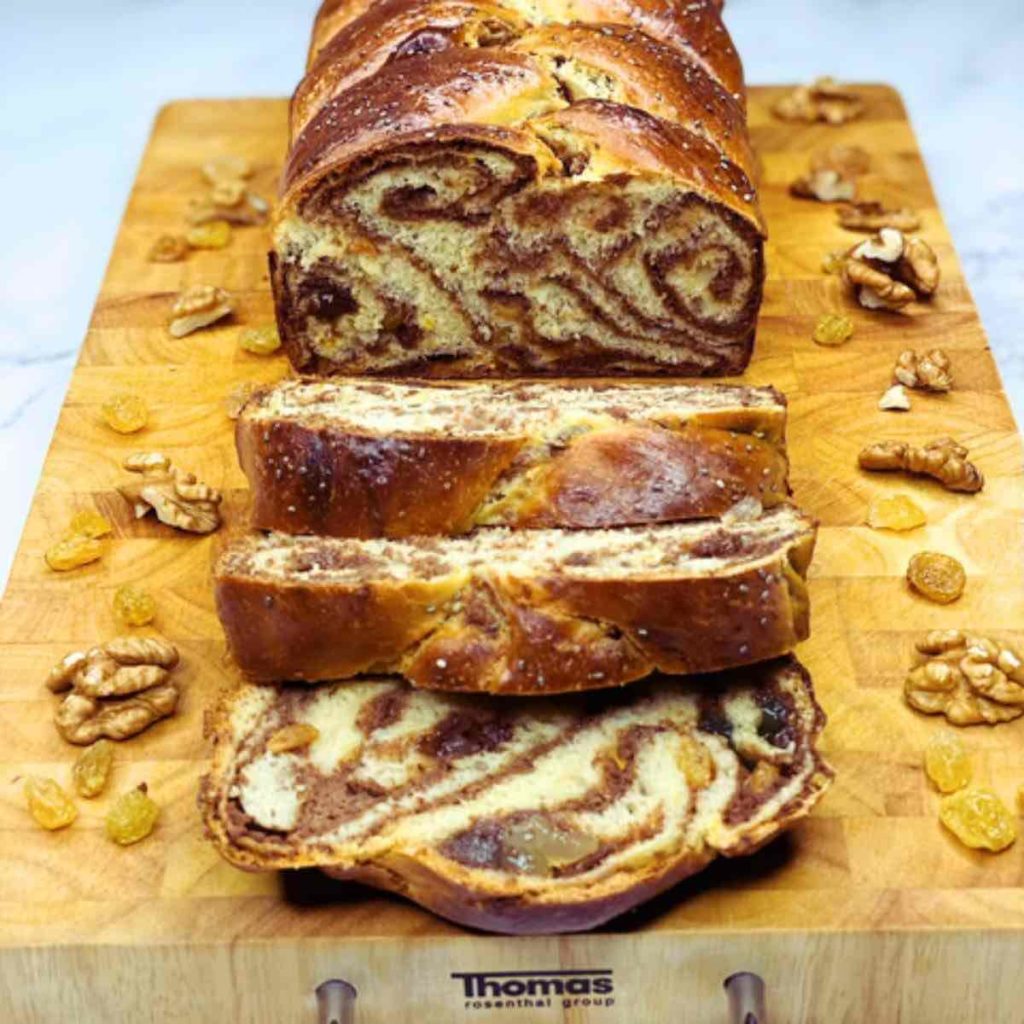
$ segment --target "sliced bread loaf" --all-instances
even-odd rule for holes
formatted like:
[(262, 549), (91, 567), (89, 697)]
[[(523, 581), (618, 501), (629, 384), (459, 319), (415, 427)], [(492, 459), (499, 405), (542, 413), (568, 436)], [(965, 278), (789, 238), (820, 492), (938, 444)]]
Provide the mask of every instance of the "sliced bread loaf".
[(591, 928), (663, 891), (720, 856), (749, 854), (808, 812), (827, 787), (832, 774), (815, 749), (824, 720), (806, 673), (795, 659), (787, 658), (714, 677), (686, 680), (662, 677), (613, 693), (536, 700), (496, 699), (418, 692), (396, 679), (371, 679), (320, 687), (238, 687), (210, 720), (216, 753), (199, 798), (208, 832), (223, 855), (237, 866), (255, 870), (312, 867), (402, 894), (441, 915), (471, 926), (508, 933), (566, 932)]
[(485, 529), (464, 537), (367, 540), (251, 535), (230, 544), (214, 566), (217, 609), (235, 659), (245, 673), (260, 681), (337, 679), (372, 672), (399, 672), (421, 688), (509, 693), (549, 693), (620, 685), (658, 670), (679, 674), (713, 671), (779, 656), (807, 635), (809, 626), (805, 576), (815, 540), (815, 524), (792, 506), (781, 505), (757, 518), (588, 531)]
[(260, 391), (249, 401), (238, 420), (236, 437), (240, 462), (250, 482), (252, 524), (256, 529), (335, 536), (375, 537), (462, 533), (476, 526), (595, 528), (716, 517), (744, 498), (769, 508), (787, 499), (787, 464), (784, 451), (785, 399), (771, 388), (670, 384), (575, 387), (534, 383), (446, 385), (365, 380), (320, 381), (292, 379)]

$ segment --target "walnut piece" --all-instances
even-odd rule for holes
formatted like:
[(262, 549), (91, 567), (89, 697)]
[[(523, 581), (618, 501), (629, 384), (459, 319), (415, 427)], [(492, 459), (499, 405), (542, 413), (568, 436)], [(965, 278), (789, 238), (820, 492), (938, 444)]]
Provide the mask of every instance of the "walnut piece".
[(203, 177), (212, 185), (227, 181), (236, 181), (248, 179), (252, 173), (252, 165), (246, 158), (234, 155), (227, 154), (217, 157), (213, 157), (202, 165), (201, 170)]
[(136, 518), (141, 518), (152, 511), (161, 522), (188, 532), (203, 534), (214, 532), (221, 523), (219, 508), (223, 495), (217, 490), (199, 482), (194, 474), (183, 472), (172, 465), (169, 458), (159, 453), (137, 453), (127, 457), (123, 464), (125, 470), (141, 475), (141, 480), (117, 487), (119, 493), (133, 505)]
[(229, 294), (221, 288), (208, 285), (201, 285), (190, 288), (179, 294), (172, 305), (169, 332), (173, 337), (180, 338), (209, 325), (231, 314), (233, 310)]
[(844, 279), (851, 285), (860, 304), (866, 308), (896, 311), (908, 305), (915, 297), (928, 298), (936, 291), (939, 280), (939, 270), (937, 258), (929, 246), (919, 238), (906, 236), (896, 228), (884, 227), (877, 234), (853, 247), (848, 253), (843, 269)]
[(170, 675), (179, 660), (177, 649), (163, 638), (127, 636), (114, 639), (85, 651), (71, 652), (52, 669), (47, 679), (47, 686), (53, 692), (68, 692), (55, 713), (55, 726), (67, 742), (87, 746), (102, 738), (122, 740), (138, 734), (156, 721), (173, 713), (179, 699), (179, 688)]
[(897, 384), (889, 388), (882, 396), (878, 404), (878, 408), (883, 411), (909, 411), (911, 407), (910, 400), (903, 385)]
[(790, 193), (795, 197), (812, 199), (822, 202), (845, 202), (853, 199), (856, 193), (856, 182), (844, 177), (835, 169), (825, 168), (813, 171), (793, 181), (790, 186)]
[(848, 258), (843, 267), (843, 279), (853, 288), (859, 303), (867, 309), (882, 309), (890, 311), (898, 311), (911, 303), (915, 297), (913, 290), (885, 272), (862, 260)]
[(852, 201), (856, 194), (856, 179), (870, 169), (870, 158), (866, 151), (856, 146), (835, 145), (812, 156), (808, 173), (791, 183), (790, 191), (794, 196), (813, 199), (823, 202), (837, 202)]
[(1013, 649), (994, 640), (953, 630), (935, 630), (915, 645), (920, 655), (919, 662), (908, 674), (904, 689), (905, 698), (911, 707), (928, 714), (943, 714), (954, 725), (995, 724), (1017, 718), (1024, 714), (1024, 663)]
[(862, 98), (848, 87), (827, 76), (816, 79), (809, 85), (801, 85), (775, 103), (772, 111), (783, 120), (810, 122), (823, 122), (833, 125), (843, 124), (862, 115), (865, 107)]
[(259, 196), (243, 188), (241, 196), (234, 202), (235, 190), (230, 183), (221, 183), (213, 189), (208, 197), (200, 199), (194, 198), (189, 201), (185, 216), (188, 223), (194, 226), (204, 224), (216, 220), (224, 220), (231, 224), (244, 226), (259, 225), (265, 223), (269, 209), (268, 203)]
[(846, 204), (838, 209), (838, 219), (840, 226), (848, 230), (876, 232), (884, 228), (893, 228), (905, 232), (917, 230), (920, 226), (920, 217), (912, 210), (905, 208), (890, 209), (877, 201), (860, 201)]
[(913, 474), (933, 477), (949, 490), (973, 493), (980, 491), (984, 485), (984, 477), (980, 470), (966, 458), (969, 450), (947, 437), (929, 442), (922, 446), (915, 446), (907, 442), (889, 441), (875, 443), (862, 449), (858, 457), (859, 468), (871, 471), (903, 471)]
[(947, 354), (941, 349), (935, 348), (919, 356), (914, 350), (905, 350), (898, 355), (893, 374), (894, 380), (907, 387), (936, 392), (949, 392), (952, 387), (951, 362)]

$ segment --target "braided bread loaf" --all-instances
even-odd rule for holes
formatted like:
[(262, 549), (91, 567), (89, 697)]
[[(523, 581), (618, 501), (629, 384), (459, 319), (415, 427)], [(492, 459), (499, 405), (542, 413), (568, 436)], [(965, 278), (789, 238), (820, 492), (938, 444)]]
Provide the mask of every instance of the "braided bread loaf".
[(292, 101), (290, 152), (274, 227), (271, 266), (281, 336), (296, 368), (319, 373), (413, 373), (438, 376), (631, 373), (724, 374), (741, 372), (750, 356), (763, 279), (763, 223), (755, 203), (754, 164), (745, 126), (742, 70), (713, 0), (501, 0), (326, 0), (317, 18), (307, 73)]

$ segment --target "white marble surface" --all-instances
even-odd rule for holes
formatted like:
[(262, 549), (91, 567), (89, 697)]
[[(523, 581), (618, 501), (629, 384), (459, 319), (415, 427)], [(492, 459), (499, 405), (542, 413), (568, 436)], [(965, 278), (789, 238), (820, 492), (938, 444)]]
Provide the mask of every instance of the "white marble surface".
[[(0, 464), (5, 467), (5, 500), (0, 507), (0, 579), (5, 579), (125, 200), (155, 109), (168, 98), (286, 94), (298, 78), (316, 0), (219, 0), (5, 0), (0, 13), (4, 58), (0, 63), (0, 195), (4, 195), (4, 235), (0, 250)], [(1024, 153), (1024, 3), (1014, 0), (728, 0), (727, 13), (751, 82), (794, 81), (829, 72), (850, 80), (890, 81), (903, 92), (1019, 418), (1024, 420)]]

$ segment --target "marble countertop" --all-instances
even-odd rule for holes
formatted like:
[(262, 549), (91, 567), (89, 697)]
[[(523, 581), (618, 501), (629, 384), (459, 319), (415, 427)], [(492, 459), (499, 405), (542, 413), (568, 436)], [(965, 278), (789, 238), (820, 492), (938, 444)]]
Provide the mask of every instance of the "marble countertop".
[[(0, 120), (5, 158), (0, 162), (0, 194), (6, 195), (4, 244), (0, 249), (0, 463), (6, 467), (6, 500), (0, 510), (0, 579), (5, 579), (125, 202), (156, 109), (169, 98), (287, 94), (299, 77), (315, 2), (298, 3), (183, 0), (58, 0), (51, 4), (6, 0), (0, 18), (6, 53), (0, 65)], [(826, 72), (848, 80), (891, 82), (902, 91), (1019, 420), (1024, 422), (1024, 348), (1020, 320), (1024, 297), (1024, 151), (1019, 104), (1024, 91), (1024, 7), (1019, 0), (986, 0), (982, 5), (949, 0), (727, 0), (727, 18), (752, 83), (807, 80)]]

